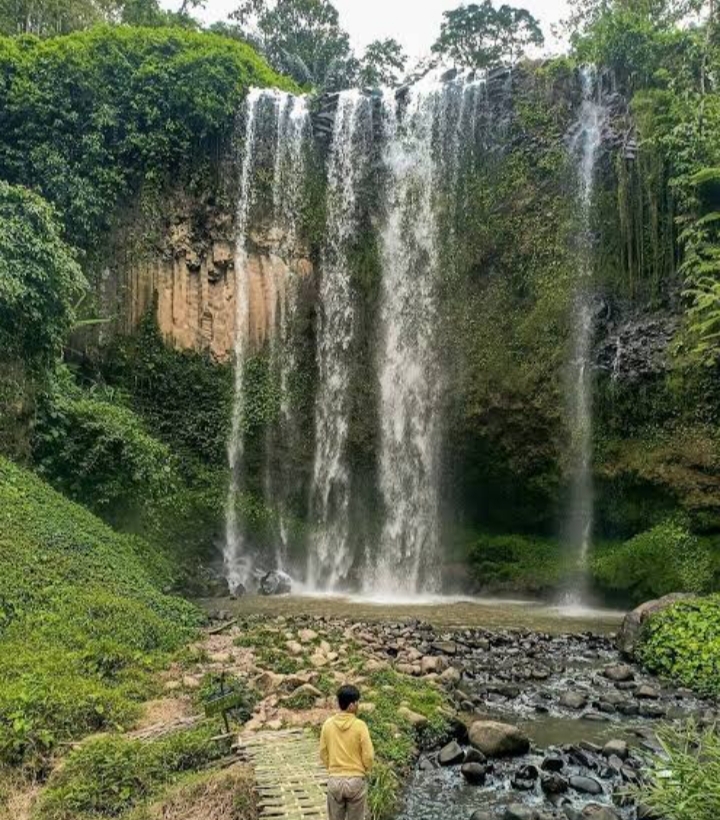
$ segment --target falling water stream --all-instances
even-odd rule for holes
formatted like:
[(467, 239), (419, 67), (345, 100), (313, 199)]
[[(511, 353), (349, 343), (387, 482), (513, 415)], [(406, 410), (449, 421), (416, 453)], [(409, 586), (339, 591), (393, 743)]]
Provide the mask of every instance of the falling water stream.
[(351, 244), (358, 226), (358, 190), (367, 165), (366, 136), (372, 129), (370, 102), (360, 91), (353, 90), (340, 93), (339, 97), (328, 169), (325, 246), (323, 250), (317, 347), (318, 351), (318, 381), (315, 420), (315, 455), (311, 505), (315, 520), (315, 530), (310, 543), (307, 573), (308, 584), (316, 588), (333, 589), (347, 577), (354, 559), (349, 542), (350, 476), (347, 451), (350, 416), (350, 378), (355, 320), (349, 256)]
[(594, 332), (594, 318), (592, 284), (592, 260), (591, 209), (597, 161), (602, 142), (603, 130), (607, 115), (601, 99), (601, 89), (595, 69), (585, 66), (581, 71), (583, 99), (576, 131), (570, 145), (571, 152), (577, 163), (581, 217), (581, 231), (578, 252), (578, 275), (572, 336), (573, 350), (570, 366), (570, 384), (569, 407), (572, 438), (571, 467), (571, 486), (568, 531), (569, 545), (577, 557), (577, 573), (573, 580), (574, 587), (566, 597), (566, 604), (582, 604), (586, 597), (586, 584), (588, 553), (591, 545), (593, 522), (592, 441), (592, 344)]

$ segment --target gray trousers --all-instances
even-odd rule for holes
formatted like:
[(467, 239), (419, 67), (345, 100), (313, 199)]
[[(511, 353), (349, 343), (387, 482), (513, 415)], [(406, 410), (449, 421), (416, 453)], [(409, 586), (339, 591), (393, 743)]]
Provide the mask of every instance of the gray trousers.
[(365, 820), (367, 787), (365, 778), (359, 777), (344, 778), (340, 777), (329, 777), (327, 791), (327, 807), (329, 820)]

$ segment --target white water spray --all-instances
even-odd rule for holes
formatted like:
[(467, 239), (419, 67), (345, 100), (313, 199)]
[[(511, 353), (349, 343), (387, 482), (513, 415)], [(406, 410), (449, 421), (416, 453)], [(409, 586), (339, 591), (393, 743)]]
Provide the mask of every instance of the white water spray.
[(594, 332), (594, 317), (592, 293), (592, 243), (590, 235), (591, 208), (596, 168), (607, 112), (602, 104), (600, 87), (595, 69), (587, 66), (581, 72), (583, 100), (576, 132), (569, 147), (578, 164), (578, 176), (582, 225), (581, 243), (578, 252), (578, 277), (574, 312), (572, 360), (570, 364), (570, 417), (572, 437), (571, 468), (571, 488), (568, 532), (569, 546), (576, 553), (579, 576), (576, 582), (579, 588), (571, 590), (567, 603), (581, 603), (585, 595), (588, 555), (591, 545), (593, 521), (592, 443), (592, 343)]
[(347, 449), (350, 413), (350, 369), (355, 320), (348, 251), (358, 225), (357, 190), (366, 170), (367, 156), (363, 143), (363, 129), (372, 123), (369, 100), (354, 89), (339, 94), (328, 173), (326, 233), (320, 288), (320, 314), (318, 324), (317, 356), (319, 375), (315, 417), (315, 456), (311, 501), (316, 527), (310, 543), (307, 578), (310, 586), (333, 590), (346, 579), (354, 560), (349, 543), (350, 476), (347, 461)]

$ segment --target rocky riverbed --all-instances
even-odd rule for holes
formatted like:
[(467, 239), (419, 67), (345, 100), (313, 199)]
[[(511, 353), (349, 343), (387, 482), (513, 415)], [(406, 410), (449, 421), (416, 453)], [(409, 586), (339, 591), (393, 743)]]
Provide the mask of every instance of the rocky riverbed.
[[(341, 617), (291, 616), (248, 616), (232, 627), (230, 633), (241, 636), (261, 623), (277, 636), (277, 642), (301, 668), (288, 675), (259, 666), (255, 657), (245, 658), (245, 672), (264, 693), (249, 725), (252, 730), (288, 724), (282, 701), (300, 693), (310, 697), (312, 708), (294, 722), (321, 721), (333, 706), (331, 695), (316, 688), (320, 674), (336, 681), (351, 679), (363, 686), (364, 675), (387, 668), (443, 689), (456, 709), (454, 738), (448, 746), (418, 752), (417, 765), (408, 782), (400, 820), (534, 820), (594, 818), (598, 820), (633, 820), (651, 817), (633, 802), (630, 791), (642, 781), (645, 755), (657, 749), (655, 730), (662, 724), (692, 717), (703, 724), (716, 720), (715, 704), (694, 697), (692, 692), (664, 684), (620, 656), (612, 635), (598, 635), (591, 632), (556, 634), (525, 629), (440, 628), (416, 619), (389, 622), (350, 621)], [(397, 716), (422, 728), (428, 717), (405, 708)], [(355, 657), (354, 673), (347, 673), (347, 658)], [(232, 612), (214, 612), (215, 619), (228, 619)]]

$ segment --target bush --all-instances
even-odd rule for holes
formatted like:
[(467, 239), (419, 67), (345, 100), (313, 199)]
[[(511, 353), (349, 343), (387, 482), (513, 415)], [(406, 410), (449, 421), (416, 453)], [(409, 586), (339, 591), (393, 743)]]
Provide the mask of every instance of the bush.
[(669, 520), (644, 533), (639, 534), (618, 548), (599, 550), (592, 558), (592, 571), (597, 584), (607, 589), (627, 592), (632, 600), (637, 603), (673, 592), (681, 591), (703, 593), (712, 590), (714, 582), (714, 563), (712, 553), (706, 542), (690, 533), (683, 523), (673, 520)]
[(146, 742), (111, 736), (88, 741), (68, 756), (62, 767), (53, 774), (39, 803), (36, 815), (39, 820), (77, 820), (82, 817), (117, 816), (158, 792), (166, 784), (176, 780), (179, 774), (201, 768), (223, 755), (222, 745), (210, 741), (213, 731), (211, 726), (204, 726), (194, 730), (176, 733), (152, 742)]
[(548, 539), (511, 534), (507, 535), (483, 534), (471, 548), (470, 557), (471, 572), (480, 587), (497, 590), (520, 590), (530, 592), (541, 592), (557, 588), (562, 580), (566, 562), (559, 543)]
[(0, 360), (47, 364), (57, 356), (73, 321), (75, 304), (87, 285), (72, 252), (62, 239), (60, 226), (51, 207), (37, 195), (28, 190), (10, 185), (0, 179)]
[(170, 449), (147, 432), (138, 416), (129, 409), (95, 394), (80, 391), (61, 375), (53, 390), (41, 401), (41, 412), (36, 429), (34, 455), (40, 473), (59, 489), (105, 518), (116, 523), (136, 518), (141, 510), (150, 508), (168, 500), (176, 489), (179, 481)]
[(245, 91), (252, 85), (292, 88), (292, 84), (275, 73), (248, 45), (212, 34), (169, 28), (101, 27), (49, 40), (0, 38), (0, 107), (3, 111), (3, 127), (0, 136), (0, 174), (11, 181), (34, 186), (62, 212), (70, 244), (87, 249), (95, 249), (100, 235), (110, 227), (113, 210), (108, 204), (125, 202), (147, 182), (163, 188), (168, 181), (190, 182), (213, 160), (220, 145), (232, 136), (236, 114)]
[(173, 577), (166, 559), (140, 539), (118, 535), (87, 511), (63, 498), (34, 476), (0, 458), (0, 564), (3, 570), (0, 576), (0, 764), (23, 764), (42, 772), (47, 757), (58, 744), (97, 730), (125, 724), (137, 714), (137, 704), (151, 692), (150, 671), (190, 636), (200, 617), (192, 605), (162, 594), (157, 587)]
[(658, 733), (664, 754), (654, 759), (650, 772), (648, 784), (639, 791), (637, 798), (657, 816), (670, 820), (716, 820), (720, 815), (720, 736), (715, 726), (700, 733), (693, 724), (679, 730), (665, 729)]
[(638, 657), (652, 673), (667, 677), (683, 685), (694, 689), (703, 694), (716, 697), (720, 695), (720, 594), (704, 599), (695, 599), (679, 602), (652, 617), (644, 628)]

